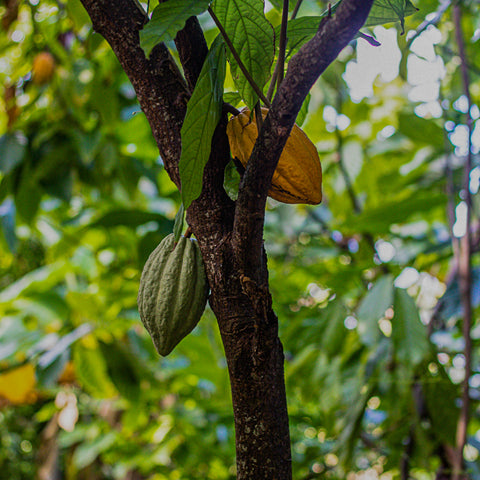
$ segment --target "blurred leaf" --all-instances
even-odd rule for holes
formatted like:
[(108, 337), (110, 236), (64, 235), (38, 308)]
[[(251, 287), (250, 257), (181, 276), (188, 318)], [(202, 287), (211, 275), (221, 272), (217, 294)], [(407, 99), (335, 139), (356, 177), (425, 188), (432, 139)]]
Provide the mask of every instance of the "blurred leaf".
[(381, 205), (371, 208), (366, 209), (363, 213), (351, 217), (346, 223), (351, 231), (360, 230), (364, 232), (386, 233), (390, 231), (391, 224), (405, 224), (412, 215), (417, 215), (423, 212), (429, 212), (435, 208), (445, 204), (445, 194), (426, 192), (418, 192), (407, 197), (401, 200), (386, 200)]
[(412, 140), (418, 143), (432, 145), (439, 149), (444, 149), (445, 145), (445, 131), (432, 119), (426, 119), (410, 113), (400, 113), (398, 117), (398, 130), (403, 134)]
[(182, 198), (185, 210), (199, 196), (202, 190), (203, 171), (210, 154), (213, 134), (220, 118), (223, 101), (223, 87), (225, 76), (225, 47), (220, 36), (217, 36), (204, 63), (193, 93), (188, 103), (186, 116), (181, 130), (182, 150), (179, 165), (179, 170), (182, 187)]
[(39, 384), (46, 388), (54, 386), (58, 380), (58, 379), (64, 370), (66, 365), (70, 358), (70, 354), (68, 350), (64, 350), (56, 356), (52, 362), (47, 365), (43, 367), (37, 367), (37, 377)]
[(371, 385), (365, 392), (357, 395), (350, 404), (347, 412), (343, 419), (344, 421), (344, 425), (338, 439), (337, 446), (338, 444), (339, 457), (343, 465), (349, 467), (352, 461), (353, 452), (361, 429), (362, 422), (367, 404), (373, 390)]
[(403, 365), (413, 367), (419, 364), (425, 358), (429, 351), (429, 344), (427, 340), (426, 329), (422, 323), (415, 302), (405, 289), (395, 288), (394, 293), (394, 300), (393, 304), (394, 316), (392, 320), (392, 339), (394, 343), (396, 356)]
[(328, 323), (323, 334), (322, 343), (322, 351), (330, 357), (337, 355), (341, 352), (344, 340), (348, 330), (345, 328), (344, 321), (347, 315), (347, 310), (339, 300), (330, 302), (323, 312), (324, 317)]
[(149, 222), (156, 222), (162, 225), (165, 224), (172, 224), (171, 220), (167, 219), (163, 214), (137, 210), (132, 210), (121, 209), (110, 211), (100, 217), (90, 224), (89, 227), (97, 227), (99, 226), (107, 228), (113, 227), (121, 225), (132, 227), (136, 227)]
[(42, 195), (42, 191), (31, 175), (31, 172), (22, 172), (22, 175), (19, 187), (15, 194), (15, 202), (18, 213), (28, 224), (32, 221), (36, 214), (40, 205)]
[(360, 304), (357, 311), (358, 323), (358, 332), (364, 344), (368, 345), (372, 345), (379, 339), (380, 331), (378, 326), (378, 322), (384, 315), (386, 310), (393, 305), (393, 278), (390, 274), (380, 278), (368, 292)]
[(28, 273), (18, 280), (10, 285), (0, 292), (0, 302), (7, 302), (12, 300), (23, 294), (33, 291), (43, 292), (48, 290), (65, 278), (65, 274), (70, 271), (70, 266), (60, 259), (59, 261), (43, 267), (41, 267)]
[(103, 355), (96, 349), (86, 348), (79, 344), (75, 344), (73, 351), (73, 359), (75, 370), (77, 374), (80, 385), (95, 397), (100, 398), (111, 398), (116, 394), (116, 390), (108, 376), (107, 371), (107, 367)]
[(25, 154), (27, 142), (26, 138), (20, 134), (12, 133), (6, 133), (0, 137), (0, 171), (5, 175), (9, 173), (22, 162)]
[(16, 251), (18, 242), (15, 229), (15, 217), (16, 211), (14, 202), (9, 199), (0, 204), (0, 227), (8, 247), (12, 253)]
[(142, 379), (136, 368), (136, 363), (131, 353), (122, 345), (115, 342), (108, 343), (100, 342), (101, 350), (107, 366), (108, 375), (121, 395), (132, 402), (138, 401), (140, 397), (140, 384)]
[(89, 465), (103, 452), (107, 450), (114, 445), (117, 440), (118, 432), (114, 431), (111, 431), (105, 434), (101, 434), (93, 440), (87, 441), (76, 447), (73, 456), (73, 464), (79, 469), (83, 469)]
[(422, 390), (424, 393), (429, 416), (431, 420), (432, 426), (439, 443), (445, 443), (451, 446), (455, 445), (456, 434), (459, 411), (457, 400), (459, 392), (458, 386), (453, 384), (442, 365), (435, 361), (436, 368), (439, 370), (435, 375), (425, 374), (422, 379)]

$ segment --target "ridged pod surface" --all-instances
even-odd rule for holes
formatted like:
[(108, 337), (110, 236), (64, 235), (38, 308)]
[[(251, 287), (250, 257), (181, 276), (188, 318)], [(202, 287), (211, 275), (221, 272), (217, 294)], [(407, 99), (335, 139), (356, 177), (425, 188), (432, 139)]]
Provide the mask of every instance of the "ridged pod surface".
[(175, 246), (174, 234), (166, 236), (151, 254), (146, 262), (141, 276), (139, 292), (137, 301), (142, 322), (149, 333), (159, 354), (163, 356), (168, 355), (179, 342), (192, 331), (200, 319), (206, 306), (208, 294), (208, 285), (202, 257), (196, 240), (185, 237), (181, 237)]
[[(280, 202), (294, 204), (298, 203), (317, 204), (322, 201), (322, 171), (317, 149), (307, 136), (298, 126), (294, 125), (280, 158), (272, 179), (271, 187), (269, 191), (269, 196)], [(237, 115), (232, 117), (227, 126), (227, 132), (232, 156), (238, 159), (245, 167), (249, 159), (258, 135), (257, 127), (254, 115), (250, 119), (250, 110), (245, 108)], [(268, 108), (262, 108), (262, 117), (265, 118), (268, 112)]]

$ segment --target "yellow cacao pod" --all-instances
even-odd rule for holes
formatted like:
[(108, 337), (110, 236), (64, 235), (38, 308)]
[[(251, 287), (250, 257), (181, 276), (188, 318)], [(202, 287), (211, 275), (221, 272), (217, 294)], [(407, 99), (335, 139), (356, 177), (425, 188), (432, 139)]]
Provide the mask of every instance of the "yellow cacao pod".
[[(295, 204), (299, 203), (310, 204), (319, 204), (322, 199), (322, 172), (318, 153), (315, 146), (298, 126), (294, 125), (280, 158), (272, 179), (271, 187), (268, 193), (270, 197), (284, 203)], [(255, 118), (250, 119), (250, 111), (245, 108), (239, 114), (231, 118), (227, 126), (227, 132), (232, 156), (240, 161), (245, 167), (250, 157), (258, 134)], [(268, 112), (268, 108), (262, 108), (262, 117), (265, 118)]]
[(42, 85), (49, 82), (53, 76), (55, 69), (55, 61), (53, 56), (48, 52), (41, 52), (34, 57), (32, 69), (32, 76), (33, 82), (37, 85)]

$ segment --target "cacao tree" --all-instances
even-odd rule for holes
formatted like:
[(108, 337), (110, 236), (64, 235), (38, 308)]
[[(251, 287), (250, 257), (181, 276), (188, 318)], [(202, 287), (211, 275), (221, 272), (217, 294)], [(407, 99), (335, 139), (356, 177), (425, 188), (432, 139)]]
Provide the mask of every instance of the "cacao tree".
[[(283, 353), (268, 285), (267, 261), (263, 245), (264, 214), (267, 195), (275, 168), (303, 103), (315, 81), (366, 22), (373, 1), (344, 0), (334, 14), (329, 11), (313, 36), (290, 61), (284, 78), (280, 74), (277, 89), (240, 183), (237, 200), (231, 201), (224, 189), (224, 172), (230, 158), (226, 129), (226, 113), (222, 103), (225, 55), (223, 43), (214, 44), (209, 52), (198, 21), (189, 14), (207, 8), (208, 2), (193, 8), (186, 1), (157, 10), (159, 27), (166, 29), (182, 16), (175, 12), (171, 20), (161, 18), (169, 8), (176, 8), (187, 17), (186, 24), (174, 37), (184, 75), (179, 70), (166, 46), (161, 43), (150, 49), (148, 58), (140, 44), (141, 32), (148, 18), (142, 7), (133, 1), (82, 1), (92, 20), (94, 29), (108, 41), (133, 85), (140, 105), (149, 122), (167, 172), (182, 193), (187, 223), (199, 241), (211, 291), (209, 302), (218, 322), (229, 370), (236, 431), (237, 478), (291, 478), (291, 455), (283, 367)], [(218, 1), (211, 9), (214, 18), (220, 17), (232, 34), (240, 22), (256, 22), (263, 17), (263, 2), (253, 4)], [(243, 82), (243, 98), (252, 108), (262, 94)], [(225, 37), (237, 69), (241, 69), (241, 59), (231, 43), (242, 39)], [(255, 76), (262, 90), (269, 57)], [(263, 29), (260, 25), (258, 30), (244, 31), (242, 35), (260, 35)], [(279, 57), (279, 72), (283, 70), (284, 44)], [(261, 62), (250, 53), (249, 63)], [(280, 41), (285, 42), (286, 21)], [(288, 16), (288, 1), (283, 14)], [(201, 129), (194, 128), (200, 121)]]
[[(348, 102), (341, 57), (355, 54), (352, 46), (380, 44), (366, 28), (396, 21), (403, 54), (399, 76), (407, 77), (410, 50), (420, 59), (431, 54), (412, 47), (416, 38), (440, 21), (452, 2), (418, 1), (421, 12), (411, 24), (419, 30), (404, 36), (406, 18), (417, 11), (410, 1), (285, 2), (168, 0), (150, 5), (130, 0), (88, 0), (61, 2), (31, 2), (22, 7), (10, 0), (2, 11), (2, 25), (13, 45), (4, 46), (15, 69), (4, 81), (5, 131), (0, 143), (2, 239), (10, 251), (2, 267), (1, 286), (0, 399), (20, 406), (1, 415), (10, 439), (16, 439), (15, 419), (22, 407), (43, 429), (18, 444), (24, 453), (34, 440), (41, 478), (50, 478), (60, 460), (59, 444), (71, 475), (80, 478), (251, 478), (292, 478), (292, 460), (297, 463), (297, 478), (350, 478), (354, 469), (377, 478), (382, 470), (405, 480), (416, 473), (454, 479), (477, 474), (475, 437), (467, 438), (467, 425), (474, 432), (478, 418), (469, 419), (469, 375), (462, 386), (455, 380), (463, 346), (458, 347), (459, 298), (468, 298), (469, 270), (464, 254), (461, 274), (447, 279), (446, 267), (457, 245), (442, 221), (446, 205), (456, 195), (465, 200), (459, 150), (452, 153), (450, 200), (446, 200), (442, 156), (459, 145), (465, 106), (457, 70), (459, 58), (475, 73), (474, 25), (462, 26), (473, 41), (466, 54), (448, 50), (455, 31), (446, 20), (442, 54), (450, 66), (449, 94), (443, 123), (421, 104), (415, 116), (398, 81), (377, 95), (377, 102)], [(141, 267), (160, 240), (182, 233), (184, 217), (201, 250), (210, 289), (209, 306), (200, 325), (213, 337), (219, 330), (223, 348), (192, 333), (177, 346), (178, 355), (159, 361), (140, 324), (135, 303)], [(297, 139), (307, 112), (317, 112), (308, 128), (320, 141), (307, 148), (322, 152), (328, 207), (283, 210), (279, 202), (319, 203), (321, 193), (315, 164), (286, 143)], [(412, 268), (445, 281), (447, 291), (433, 313), (422, 303), (424, 292), (419, 279), (407, 294), (403, 274)], [(227, 389), (224, 377), (204, 372), (224, 358), (228, 367), (235, 426), (236, 469), (229, 468), (231, 417), (211, 391)], [(319, 78), (323, 83), (325, 108), (309, 109), (310, 92)], [(226, 134), (237, 119), (254, 136), (236, 141)], [(183, 436), (193, 426), (201, 440), (195, 445)], [(290, 393), (290, 433), (287, 411), (284, 364)], [(179, 207), (175, 223), (162, 202)], [(344, 132), (346, 119), (355, 119), (353, 132)], [(18, 49), (33, 57), (22, 66)], [(462, 8), (471, 21), (473, 5), (468, 2)], [(130, 88), (110, 51), (114, 53), (134, 90)], [(91, 411), (98, 413), (98, 421), (89, 429)], [(264, 244), (277, 239), (267, 258)], [(440, 338), (448, 331), (451, 342), (446, 348)], [(388, 249), (397, 249), (398, 258), (388, 257)], [(281, 336), (276, 312), (284, 323)], [(465, 360), (473, 352), (467, 341)], [(25, 223), (15, 230), (15, 217)], [(427, 217), (428, 229), (417, 225)], [(150, 198), (146, 206), (138, 191)], [(274, 228), (267, 215), (277, 216)], [(97, 405), (95, 398), (111, 399)]]

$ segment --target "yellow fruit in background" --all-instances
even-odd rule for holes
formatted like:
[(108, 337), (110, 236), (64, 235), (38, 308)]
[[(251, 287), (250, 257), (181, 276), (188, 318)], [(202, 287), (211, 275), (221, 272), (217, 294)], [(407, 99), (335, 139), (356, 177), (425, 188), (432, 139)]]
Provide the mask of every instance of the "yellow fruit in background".
[(41, 85), (49, 82), (53, 76), (55, 69), (55, 61), (53, 56), (48, 52), (41, 52), (35, 56), (33, 61), (32, 74), (33, 82), (38, 85)]
[(8, 371), (0, 375), (0, 397), (6, 398), (12, 404), (22, 404), (34, 402), (36, 398), (35, 388), (36, 382), (35, 373), (35, 369), (33, 365), (29, 363)]
[[(296, 204), (300, 203), (311, 204), (319, 204), (322, 199), (322, 173), (320, 161), (316, 147), (298, 126), (294, 125), (280, 158), (272, 179), (271, 187), (268, 193), (270, 197), (283, 203)], [(245, 108), (237, 115), (232, 117), (227, 126), (227, 132), (232, 156), (238, 159), (245, 167), (250, 157), (258, 134), (255, 118), (250, 119), (250, 111)], [(262, 118), (266, 117), (268, 109), (262, 107)]]

